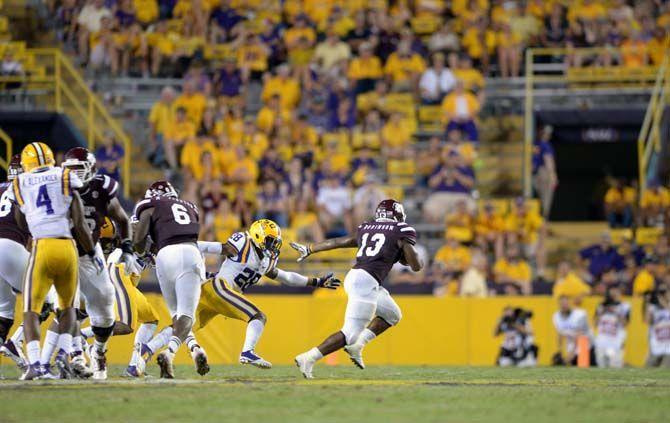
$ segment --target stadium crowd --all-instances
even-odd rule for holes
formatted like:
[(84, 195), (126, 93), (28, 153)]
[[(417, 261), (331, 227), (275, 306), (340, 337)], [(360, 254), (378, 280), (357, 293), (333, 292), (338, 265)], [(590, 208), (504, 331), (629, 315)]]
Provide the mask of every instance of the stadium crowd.
[[(478, 122), (486, 76), (514, 77), (523, 74), (522, 52), (528, 47), (619, 47), (589, 56), (571, 54), (564, 57), (572, 67), (620, 65), (631, 68), (658, 64), (670, 43), (670, 7), (669, 2), (612, 0), (606, 4), (595, 1), (381, 0), (356, 1), (122, 0), (63, 0), (52, 3), (60, 36), (89, 68), (115, 75), (172, 76), (184, 79), (181, 92), (166, 86), (150, 114), (152, 163), (164, 169), (204, 211), (204, 238), (222, 240), (254, 219), (266, 217), (291, 230), (300, 239), (315, 241), (348, 233), (373, 210), (378, 201), (404, 185), (425, 194), (423, 216), (426, 222), (446, 224), (445, 245), (436, 252), (432, 267), (417, 276), (398, 270), (393, 280), (408, 283), (433, 283), (436, 293), (471, 295), (536, 292), (533, 282), (546, 276), (545, 221), (553, 188), (558, 184), (549, 143), (539, 143), (534, 160), (534, 176), (543, 208), (520, 199), (504, 206), (475, 200), (479, 133)], [(604, 243), (583, 251), (572, 266), (567, 261), (558, 266), (556, 290), (593, 290), (600, 292), (611, 283), (622, 283), (626, 292), (635, 291), (637, 278), (664, 264), (667, 256), (660, 252), (648, 257), (626, 243), (616, 247)], [(415, 140), (418, 105), (439, 105), (439, 127), (421, 149)], [(619, 199), (608, 192), (608, 216), (625, 227), (631, 220), (623, 190)], [(659, 213), (654, 199), (641, 217), (653, 220)], [(650, 249), (669, 251), (665, 237)], [(411, 180), (391, 181), (394, 169)]]

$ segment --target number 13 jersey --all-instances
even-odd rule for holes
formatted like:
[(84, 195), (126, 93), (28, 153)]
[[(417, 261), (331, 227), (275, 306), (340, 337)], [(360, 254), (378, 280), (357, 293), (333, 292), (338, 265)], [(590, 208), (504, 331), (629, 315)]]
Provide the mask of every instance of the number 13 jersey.
[(371, 275), (381, 284), (387, 276), (391, 268), (402, 257), (402, 240), (406, 241), (412, 245), (416, 244), (416, 230), (404, 222), (375, 220), (361, 224), (358, 228), (357, 235), (358, 251), (356, 255), (356, 262), (353, 268), (364, 270)]
[(153, 209), (150, 222), (149, 234), (156, 246), (156, 252), (169, 245), (185, 243), (191, 242), (196, 243), (200, 229), (198, 208), (194, 204), (184, 200), (158, 196), (140, 201), (136, 206), (134, 215), (140, 220), (142, 212), (149, 209)]
[(60, 167), (51, 167), (44, 170), (21, 174), (13, 181), (11, 195), (25, 216), (31, 234), (34, 239), (59, 238), (72, 238), (70, 227), (70, 207), (72, 200), (72, 190), (81, 188), (83, 184), (79, 178), (68, 169), (64, 169)]
[(227, 243), (233, 246), (237, 252), (236, 256), (227, 258), (222, 264), (216, 277), (224, 279), (234, 289), (239, 292), (242, 292), (259, 281), (263, 275), (264, 275), (276, 266), (279, 257), (271, 257), (265, 256), (261, 258), (256, 251), (249, 236), (244, 232), (236, 232), (230, 236)]

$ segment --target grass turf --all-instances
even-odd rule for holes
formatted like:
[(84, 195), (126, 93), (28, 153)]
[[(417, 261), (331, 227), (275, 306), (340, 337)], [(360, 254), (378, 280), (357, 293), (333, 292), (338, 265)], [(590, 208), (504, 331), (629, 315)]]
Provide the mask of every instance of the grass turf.
[[(210, 374), (200, 379), (191, 367), (178, 367), (176, 381), (165, 381), (154, 378), (136, 381), (114, 377), (105, 382), (78, 381), (22, 382), (7, 379), (0, 381), (0, 422), (60, 421), (175, 422), (242, 421), (246, 423), (261, 422), (373, 422), (514, 421), (667, 421), (670, 393), (670, 370), (628, 369), (615, 370), (560, 368), (516, 369), (448, 367), (401, 367), (389, 366), (371, 367), (363, 371), (347, 366), (331, 367), (317, 366), (314, 373), (319, 379), (308, 381), (302, 378), (295, 367), (280, 366), (266, 372), (246, 366), (214, 366)], [(14, 369), (4, 365), (1, 371), (8, 378), (14, 376)], [(122, 367), (112, 367), (110, 374), (120, 374)]]

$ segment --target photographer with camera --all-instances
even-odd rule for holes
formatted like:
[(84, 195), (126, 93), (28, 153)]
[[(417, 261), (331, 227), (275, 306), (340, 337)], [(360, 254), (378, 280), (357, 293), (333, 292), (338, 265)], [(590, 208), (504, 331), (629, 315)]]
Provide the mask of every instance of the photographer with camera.
[(553, 317), (553, 321), (558, 337), (558, 346), (559, 350), (553, 356), (552, 361), (554, 365), (576, 365), (579, 354), (578, 339), (581, 336), (587, 336), (590, 341), (590, 363), (595, 363), (593, 344), (593, 336), (590, 328), (586, 311), (580, 308), (573, 307), (570, 298), (562, 295), (559, 299), (559, 310), (554, 313)]
[(494, 332), (494, 336), (504, 336), (502, 345), (497, 360), (497, 365), (503, 367), (515, 366), (518, 367), (535, 367), (537, 360), (538, 348), (534, 343), (532, 328), (530, 323), (533, 313), (529, 310), (507, 306), (503, 311), (503, 314), (498, 323)]
[(657, 289), (645, 294), (645, 320), (649, 325), (649, 354), (647, 360), (647, 367), (670, 367), (670, 289), (665, 285), (660, 285)]
[(607, 291), (603, 302), (597, 307), (594, 320), (594, 324), (597, 330), (595, 342), (595, 348), (596, 362), (599, 367), (608, 367), (619, 368), (623, 367), (624, 342), (626, 338), (626, 326), (630, 319), (630, 304), (621, 301), (621, 289), (617, 286), (611, 286)]

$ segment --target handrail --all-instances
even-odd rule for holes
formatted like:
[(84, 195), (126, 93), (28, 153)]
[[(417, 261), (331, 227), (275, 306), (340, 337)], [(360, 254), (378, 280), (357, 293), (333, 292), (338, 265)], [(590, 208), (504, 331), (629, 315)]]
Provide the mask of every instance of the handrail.
[(5, 146), (6, 158), (0, 158), (0, 166), (6, 171), (8, 170), (9, 164), (11, 161), (13, 149), (13, 142), (11, 138), (1, 127), (0, 130), (0, 140), (4, 141)]
[[(69, 113), (84, 127), (80, 127), (86, 138), (89, 150), (93, 151), (97, 143), (102, 140), (106, 130), (111, 131), (118, 142), (122, 144), (125, 151), (125, 156), (122, 166), (124, 196), (129, 196), (130, 190), (130, 156), (132, 152), (132, 144), (130, 139), (117, 121), (110, 114), (100, 99), (88, 86), (86, 82), (67, 56), (59, 50), (54, 48), (35, 48), (26, 50), (26, 54), (31, 54), (45, 63), (46, 74), (41, 77), (28, 75), (20, 77), (20, 81), (27, 85), (34, 84), (42, 84), (51, 88), (53, 92), (53, 98), (48, 98), (46, 106), (60, 113)], [(0, 82), (16, 82), (17, 77), (0, 77)]]
[[(628, 87), (650, 87), (653, 81), (652, 100), (659, 96), (662, 85), (659, 81), (670, 69), (670, 64), (667, 53), (662, 65), (658, 67), (648, 66), (644, 68), (619, 73), (613, 72), (603, 72), (598, 68), (593, 68), (593, 73), (586, 75), (574, 75), (574, 71), (583, 70), (586, 74), (588, 68), (574, 68), (566, 65), (559, 70), (548, 71), (544, 72), (540, 69), (536, 75), (535, 58), (539, 56), (565, 56), (575, 54), (598, 54), (605, 53), (614, 54), (619, 53), (622, 49), (607, 47), (592, 47), (590, 48), (535, 48), (527, 49), (525, 53), (525, 78), (524, 137), (523, 195), (529, 198), (532, 194), (532, 148), (535, 136), (534, 131), (534, 118), (533, 111), (535, 86), (539, 84), (559, 82), (565, 83), (565, 89), (573, 89), (581, 84), (621, 83)], [(640, 158), (645, 157), (645, 153), (650, 156), (651, 152), (646, 152), (642, 145), (638, 143), (638, 153)], [(648, 110), (649, 117), (645, 116), (645, 122), (648, 118), (650, 122), (646, 125), (651, 125), (651, 120), (654, 116), (653, 112)], [(644, 168), (640, 167), (640, 176), (646, 169), (646, 162)], [(653, 134), (647, 129), (647, 137)], [(644, 181), (641, 175), (640, 182)], [(653, 111), (657, 110), (654, 106)]]

